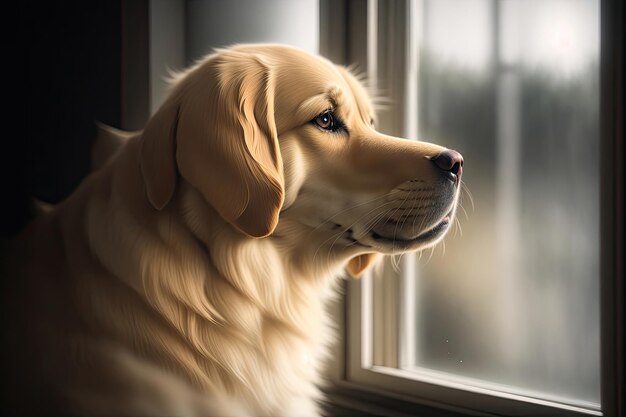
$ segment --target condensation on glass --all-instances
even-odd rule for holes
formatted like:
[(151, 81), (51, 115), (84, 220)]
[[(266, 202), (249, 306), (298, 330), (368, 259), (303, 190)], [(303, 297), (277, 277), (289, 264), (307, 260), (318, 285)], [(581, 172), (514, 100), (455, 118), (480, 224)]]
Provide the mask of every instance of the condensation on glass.
[(400, 365), (406, 369), (431, 370), (501, 385), (503, 390), (519, 390), (536, 397), (573, 399), (591, 404), (600, 404), (599, 337), (599, 8), (598, 0), (421, 0), (418, 26), (420, 31), (418, 129), (420, 138), (459, 150), (465, 157), (464, 183), (474, 199), (463, 193), (457, 230), (452, 230), (442, 245), (418, 259), (415, 281), (415, 339), (411, 345), (411, 362)]

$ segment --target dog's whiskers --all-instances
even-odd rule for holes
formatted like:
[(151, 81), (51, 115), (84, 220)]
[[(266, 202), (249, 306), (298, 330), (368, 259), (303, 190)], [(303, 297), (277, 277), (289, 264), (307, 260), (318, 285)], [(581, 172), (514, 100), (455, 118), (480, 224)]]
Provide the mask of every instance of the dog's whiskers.
[(376, 216), (368, 223), (366, 225), (366, 230), (370, 230), (382, 219), (386, 217), (388, 218), (393, 208), (390, 208), (385, 211), (380, 213)]
[(465, 182), (461, 180), (460, 185), (461, 183), (461, 190), (463, 190), (468, 197), (469, 198), (472, 209), (472, 211), (475, 211), (475, 207), (473, 197), (468, 187)]
[[(345, 233), (353, 229), (353, 228), (362, 218), (367, 216), (372, 212), (381, 209), (385, 205), (390, 202), (386, 202), (372, 209), (358, 218), (350, 225), (339, 233), (333, 242), (330, 246), (328, 250), (327, 257), (327, 264), (330, 264), (330, 257), (334, 246), (343, 235)], [(353, 245), (358, 242), (352, 242)], [(328, 241), (327, 239), (324, 243)]]
[[(340, 230), (321, 243), (316, 250), (313, 257), (314, 262), (319, 252), (326, 243), (333, 240), (328, 250), (327, 257), (327, 268), (330, 268), (330, 257), (334, 246), (344, 234), (350, 230), (364, 217), (368, 215), (372, 212), (378, 210), (391, 202), (385, 202), (372, 209), (366, 213), (361, 216), (348, 226)], [(380, 199), (381, 198), (377, 198), (365, 203), (360, 204), (356, 206), (367, 204)], [(353, 245), (358, 242), (352, 242), (351, 245)], [(317, 229), (321, 226), (319, 226), (315, 229)]]
[(371, 204), (377, 201), (385, 198), (389, 196), (391, 192), (385, 194), (377, 197), (365, 202), (359, 203), (339, 211), (334, 214), (329, 218), (323, 221), (317, 226), (308, 233), (307, 236), (313, 233), (328, 223), (331, 223), (338, 216), (346, 212), (365, 205)]
[[(427, 216), (423, 215), (422, 217), (421, 215), (420, 223), (418, 229), (421, 230), (424, 225), (425, 220)], [(416, 230), (415, 227), (418, 217), (416, 217), (413, 221), (412, 226), (412, 230)], [(423, 197), (421, 201), (420, 199), (420, 202), (425, 200), (426, 198), (427, 197)]]
[(456, 216), (454, 219), (455, 230), (454, 235), (455, 239), (458, 233), (459, 234), (461, 238), (463, 235), (461, 225), (459, 220)]
[(459, 203), (458, 206), (463, 212), (466, 218), (466, 220), (469, 220), (469, 216), (467, 212), (461, 203)]
[[(392, 252), (395, 252), (396, 235), (397, 235), (398, 228), (398, 224), (397, 222), (395, 228), (394, 226), (393, 241), (392, 248)], [(407, 193), (404, 200), (402, 204), (403, 205), (405, 204), (408, 198), (411, 194), (412, 193)], [(398, 210), (398, 208), (396, 208), (396, 209), (392, 215), (389, 217), (393, 217)], [(405, 222), (406, 224), (406, 218), (405, 221), (402, 222), (402, 227), (403, 229)]]
[[(349, 226), (340, 232), (335, 239), (328, 249), (327, 258), (327, 264), (330, 265), (330, 257), (334, 246), (345, 232), (352, 230), (355, 225), (364, 217), (368, 215), (372, 212), (380, 209), (390, 202), (386, 202), (374, 208), (361, 216), (356, 220)], [(381, 218), (382, 218), (390, 213), (391, 209), (382, 212), (377, 215), (375, 215), (373, 219), (366, 223), (365, 230), (367, 230)], [(355, 238), (355, 241), (350, 243), (349, 246), (359, 243)]]
[(428, 264), (432, 258), (433, 255), (435, 250), (435, 247), (431, 247), (430, 249), (430, 253), (428, 258), (426, 262), (426, 264)]

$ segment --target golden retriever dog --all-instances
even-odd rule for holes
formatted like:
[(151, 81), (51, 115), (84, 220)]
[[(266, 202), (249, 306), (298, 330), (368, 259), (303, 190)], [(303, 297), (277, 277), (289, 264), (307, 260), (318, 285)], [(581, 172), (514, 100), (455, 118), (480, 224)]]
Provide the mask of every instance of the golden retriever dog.
[(294, 48), (275, 45), (241, 45), (215, 52), (174, 79), (168, 98), (141, 132), (120, 134), (120, 149), (85, 180), (68, 199), (35, 219), (13, 244), (4, 261), (10, 269), (10, 288), (5, 293), (5, 383), (11, 414), (240, 416), (319, 416), (321, 371), (333, 331), (324, 308), (345, 270), (357, 277), (381, 255), (415, 251), (435, 245), (447, 232), (455, 215), (463, 162), (461, 154), (433, 144), (390, 137), (374, 130), (375, 114), (365, 89), (347, 69)]

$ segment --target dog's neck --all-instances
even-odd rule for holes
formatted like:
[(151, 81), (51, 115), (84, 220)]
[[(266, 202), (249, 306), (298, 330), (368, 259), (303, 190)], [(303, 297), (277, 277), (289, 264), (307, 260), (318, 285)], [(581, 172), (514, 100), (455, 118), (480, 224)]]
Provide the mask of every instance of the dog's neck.
[(332, 257), (313, 263), (307, 261), (315, 256), (315, 253), (302, 253), (296, 242), (304, 237), (294, 233), (287, 237), (275, 235), (261, 239), (255, 239), (244, 235), (222, 219), (203, 199), (201, 194), (188, 185), (182, 184), (177, 201), (177, 209), (184, 224), (197, 241), (200, 249), (219, 278), (225, 281), (256, 306), (267, 316), (279, 321), (286, 317), (291, 321), (298, 320), (298, 312), (289, 310), (296, 299), (299, 305), (322, 303), (333, 293), (334, 286), (341, 271), (341, 260)]

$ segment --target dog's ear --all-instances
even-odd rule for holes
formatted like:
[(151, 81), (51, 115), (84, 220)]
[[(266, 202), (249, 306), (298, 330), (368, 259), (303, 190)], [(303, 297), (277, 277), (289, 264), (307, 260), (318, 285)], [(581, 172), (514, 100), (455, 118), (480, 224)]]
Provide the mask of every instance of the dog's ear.
[[(142, 153), (142, 167), (150, 201), (158, 209), (162, 208), (173, 195), (176, 181), (176, 165), (181, 175), (200, 192), (222, 217), (242, 232), (253, 237), (263, 237), (272, 233), (278, 222), (278, 216), (284, 200), (284, 178), (274, 115), (274, 79), (271, 69), (259, 55), (229, 50), (214, 55), (184, 76), (170, 98), (147, 125)], [(151, 181), (151, 176), (161, 178), (160, 182)], [(176, 163), (173, 158), (175, 147)]]
[(354, 278), (359, 278), (365, 270), (373, 265), (379, 258), (381, 254), (375, 253), (368, 253), (359, 255), (349, 260), (346, 266), (347, 272)]
[(152, 206), (159, 210), (163, 209), (171, 199), (174, 193), (177, 179), (177, 173), (175, 159), (175, 147), (177, 131), (178, 111), (178, 104), (175, 99), (169, 98), (149, 121), (142, 134), (140, 156), (141, 171), (146, 188), (147, 197)]

